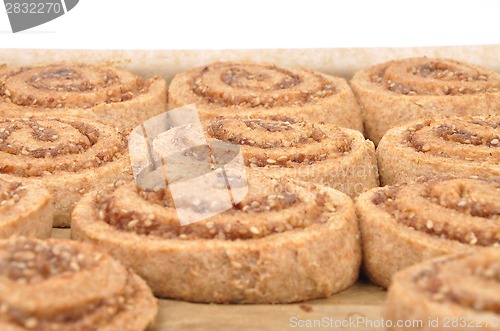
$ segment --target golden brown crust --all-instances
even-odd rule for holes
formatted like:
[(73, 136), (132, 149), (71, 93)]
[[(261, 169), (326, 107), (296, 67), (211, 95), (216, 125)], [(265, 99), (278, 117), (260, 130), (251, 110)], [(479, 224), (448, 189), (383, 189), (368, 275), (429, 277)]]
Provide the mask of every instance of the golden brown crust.
[(50, 237), (53, 222), (52, 205), (52, 196), (47, 190), (32, 183), (28, 180), (6, 175), (0, 175), (0, 238), (7, 238), (13, 235), (33, 236), (44, 239)]
[(413, 58), (391, 61), (363, 69), (356, 73), (351, 82), (351, 86), (360, 103), (367, 136), (377, 144), (388, 129), (425, 117), (446, 116), (489, 115), (497, 114), (500, 107), (500, 75), (487, 69), (449, 59), (424, 58)]
[(371, 188), (378, 186), (378, 172), (376, 164), (374, 146), (372, 142), (364, 139), (361, 133), (356, 131), (329, 124), (315, 124), (290, 118), (286, 116), (271, 116), (267, 118), (249, 118), (237, 117), (217, 120), (207, 123), (207, 136), (209, 140), (213, 139), (240, 145), (244, 156), (245, 164), (250, 167), (250, 171), (276, 178), (292, 178), (324, 185), (337, 189), (353, 197), (358, 195)]
[(115, 129), (100, 123), (71, 118), (61, 119), (38, 117), (34, 117), (27, 119), (0, 119), (0, 173), (8, 174), (23, 178), (28, 178), (32, 181), (45, 187), (54, 196), (54, 226), (70, 226), (70, 215), (75, 203), (87, 192), (94, 187), (112, 183), (131, 171), (129, 164), (126, 139), (121, 133), (117, 133)]
[(264, 178), (249, 177), (250, 192), (245, 199), (234, 208), (207, 220), (180, 227), (173, 204), (163, 190), (142, 190), (129, 183), (107, 191), (87, 194), (80, 202), (73, 213), (72, 238), (89, 242), (101, 247), (142, 276), (158, 296), (198, 302), (237, 303), (283, 303), (300, 301), (328, 296), (352, 285), (357, 280), (360, 261), (359, 235), (353, 204), (347, 196), (332, 189), (303, 183), (304, 187), (292, 183)]
[(0, 241), (0, 324), (19, 330), (127, 330), (136, 331), (143, 330), (154, 321), (158, 308), (156, 300), (143, 280), (103, 252), (89, 245), (70, 241), (58, 240), (43, 241), (21, 237)]
[(384, 312), (384, 317), (396, 325), (397, 321), (421, 321), (423, 325), (412, 327), (395, 327), (391, 330), (442, 330), (446, 329), (461, 330), (499, 330), (500, 310), (499, 291), (500, 293), (500, 250), (491, 248), (480, 252), (468, 253), (431, 260), (404, 270), (395, 276), (394, 283), (389, 290)]
[(217, 62), (206, 66), (193, 69), (175, 76), (169, 87), (169, 109), (175, 108), (195, 103), (202, 120), (211, 120), (220, 116), (228, 117), (237, 115), (245, 117), (252, 116), (268, 116), (285, 114), (296, 119), (303, 119), (309, 121), (330, 123), (354, 129), (363, 132), (363, 125), (359, 109), (354, 96), (347, 82), (341, 78), (325, 75), (306, 68), (284, 68), (270, 64)]
[(422, 176), (429, 177), (445, 175), (459, 177), (477, 176), (483, 178), (500, 178), (500, 116), (493, 115), (484, 117), (457, 117), (422, 120), (414, 122), (389, 130), (380, 143), (377, 149), (377, 155), (381, 184), (386, 185), (391, 185), (410, 182)]
[(427, 182), (377, 188), (365, 193), (357, 199), (356, 206), (360, 222), (360, 227), (363, 245), (364, 267), (368, 275), (375, 283), (384, 287), (388, 287), (394, 274), (408, 266), (433, 257), (467, 251), (500, 246), (500, 180), (461, 179), (435, 179)]
[(166, 110), (167, 94), (166, 82), (157, 76), (145, 81), (129, 72), (119, 68), (106, 65), (96, 65), (77, 63), (60, 63), (41, 66), (12, 68), (6, 67), (0, 67), (0, 117), (14, 118), (34, 116), (65, 117), (69, 116), (88, 119), (108, 124), (123, 129), (132, 128), (144, 121)]

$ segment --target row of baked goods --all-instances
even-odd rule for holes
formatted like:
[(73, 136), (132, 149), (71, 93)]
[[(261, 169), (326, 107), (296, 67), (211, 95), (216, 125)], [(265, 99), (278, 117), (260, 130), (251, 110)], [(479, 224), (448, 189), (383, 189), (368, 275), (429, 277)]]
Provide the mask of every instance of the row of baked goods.
[[(354, 197), (378, 185), (380, 180), (383, 185), (406, 183), (422, 177), (441, 176), (495, 178), (500, 177), (499, 126), (499, 117), (457, 117), (423, 120), (392, 129), (384, 136), (376, 152), (373, 143), (365, 139), (360, 132), (330, 124), (321, 124), (292, 119), (286, 116), (274, 116), (262, 119), (236, 117), (230, 118), (220, 118), (206, 123), (206, 134), (210, 141), (220, 141), (237, 145), (241, 147), (247, 172), (279, 179), (293, 178), (334, 188)], [(37, 116), (26, 119), (0, 119), (0, 172), (11, 176), (43, 186), (53, 195), (54, 226), (69, 226), (74, 205), (88, 192), (115, 182), (120, 179), (132, 181), (132, 172), (128, 155), (127, 139), (125, 135), (102, 123), (68, 117), (62, 119)]]
[[(158, 309), (158, 304), (146, 283), (132, 271), (127, 269), (102, 250), (90, 245), (66, 240), (44, 240), (16, 237), (0, 242), (0, 327), (4, 330), (144, 330), (154, 322)], [(471, 251), (430, 260), (403, 270), (397, 274), (390, 289), (384, 311), (384, 318), (395, 323), (393, 329), (436, 329), (473, 330), (477, 329), (498, 330), (498, 292), (500, 273), (500, 253), (498, 249), (490, 248), (475, 252)], [(405, 327), (396, 326), (397, 321), (412, 321)], [(201, 291), (207, 292), (204, 283)]]
[(296, 120), (330, 123), (364, 132), (376, 145), (388, 129), (415, 120), (427, 117), (444, 116), (495, 115), (500, 105), (500, 74), (485, 68), (455, 60), (423, 57), (391, 61), (363, 69), (356, 73), (349, 83), (344, 79), (305, 68), (286, 68), (271, 64), (219, 62), (193, 69), (176, 75), (168, 87), (168, 107), (167, 102), (167, 83), (158, 76), (145, 80), (127, 71), (105, 64), (100, 65), (63, 63), (28, 67), (0, 67), (0, 117), (23, 118), (35, 115), (54, 117), (70, 116), (105, 122), (121, 129), (132, 128), (166, 110), (190, 104), (196, 104), (202, 120), (235, 116), (259, 118), (284, 114)]
[[(235, 303), (285, 303), (327, 297), (356, 283), (361, 265), (372, 281), (386, 288), (399, 279), (392, 293), (400, 293), (408, 288), (395, 273), (432, 257), (463, 253), (467, 263), (484, 262), (485, 271), (470, 271), (470, 279), (487, 274), (488, 285), (499, 287), (495, 255), (500, 244), (500, 159), (499, 74), (457, 61), (426, 58), (395, 61), (360, 71), (351, 82), (307, 69), (289, 69), (267, 64), (216, 63), (176, 75), (167, 92), (166, 82), (157, 77), (145, 81), (125, 71), (108, 66), (63, 64), (28, 68), (1, 68), (0, 75), (0, 238), (16, 234), (48, 238), (51, 226), (71, 226), (72, 239), (91, 243), (95, 248), (70, 242), (45, 242), (28, 239), (4, 241), (0, 274), (7, 290), (19, 282), (29, 287), (35, 283), (50, 290), (58, 286), (72, 288), (62, 280), (69, 274), (84, 282), (97, 268), (105, 281), (113, 271), (121, 274), (105, 294), (90, 291), (74, 302), (75, 310), (89, 312), (89, 318), (68, 308), (48, 312), (35, 303), (0, 301), (0, 323), (16, 329), (67, 329), (101, 323), (103, 329), (113, 329), (135, 317), (128, 307), (143, 304), (147, 312), (131, 329), (143, 329), (153, 318), (156, 304), (142, 283), (111, 259), (108, 254), (144, 279), (156, 296), (198, 302)], [(161, 187), (141, 187), (133, 180), (127, 135), (132, 128), (166, 110), (192, 103), (196, 104), (208, 140), (240, 146), (248, 176), (248, 195), (229, 210), (203, 221), (181, 226), (167, 181)], [(483, 297), (478, 290), (460, 301), (452, 290), (453, 304), (497, 317), (498, 297)], [(416, 294), (427, 291), (434, 304), (448, 304), (432, 297), (441, 288), (434, 283), (437, 276), (422, 272), (427, 288), (412, 289)], [(113, 266), (106, 267), (86, 259), (86, 253), (102, 256)], [(387, 314), (400, 318), (411, 309), (401, 306)], [(388, 305), (393, 307), (400, 294), (391, 294)], [(442, 262), (426, 262), (439, 272)], [(58, 251), (68, 249), (61, 262)], [(418, 298), (406, 302), (410, 308)], [(470, 259), (470, 251), (479, 254)]]

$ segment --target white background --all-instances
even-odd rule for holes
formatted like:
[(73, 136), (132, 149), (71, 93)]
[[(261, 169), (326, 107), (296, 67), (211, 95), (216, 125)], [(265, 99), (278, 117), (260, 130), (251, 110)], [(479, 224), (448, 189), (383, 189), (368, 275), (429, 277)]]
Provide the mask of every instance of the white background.
[(0, 3), (0, 48), (147, 49), (279, 48), (409, 46), (500, 44), (500, 1), (491, 0), (471, 1), (428, 0), (412, 1), (392, 1), (386, 0), (361, 1), (357, 0), (329, 1), (279, 1), (275, 0), (231, 1), (209, 0), (202, 1), (182, 0), (171, 1), (161, 0), (82, 0), (74, 9), (58, 19), (20, 33), (12, 34), (4, 6)]

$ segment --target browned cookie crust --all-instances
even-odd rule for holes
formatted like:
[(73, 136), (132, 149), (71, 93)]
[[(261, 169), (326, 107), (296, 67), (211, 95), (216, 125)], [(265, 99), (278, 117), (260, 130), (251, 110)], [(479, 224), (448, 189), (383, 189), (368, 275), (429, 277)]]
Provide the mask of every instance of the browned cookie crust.
[(53, 222), (52, 203), (52, 196), (47, 190), (33, 183), (26, 179), (5, 175), (0, 175), (0, 238), (7, 238), (13, 235), (18, 235), (31, 236), (45, 239), (50, 237)]

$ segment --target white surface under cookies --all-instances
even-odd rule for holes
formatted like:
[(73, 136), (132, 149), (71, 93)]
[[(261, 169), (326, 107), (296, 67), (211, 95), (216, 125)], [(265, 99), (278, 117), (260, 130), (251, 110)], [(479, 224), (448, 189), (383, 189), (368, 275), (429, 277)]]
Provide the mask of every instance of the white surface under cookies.
[(159, 75), (169, 82), (176, 73), (217, 61), (249, 61), (274, 63), (284, 66), (304, 66), (328, 74), (338, 75), (348, 79), (358, 70), (368, 66), (398, 58), (424, 56), (450, 58), (475, 64), (500, 72), (500, 62), (497, 57), (500, 52), (500, 45), (486, 45), (480, 46), (413, 47), (405, 48), (348, 48), (326, 49), (274, 49), (252, 50), (70, 50), (18, 49), (0, 49), (0, 64), (7, 64), (13, 66), (62, 61), (99, 63), (111, 62), (144, 77)]

